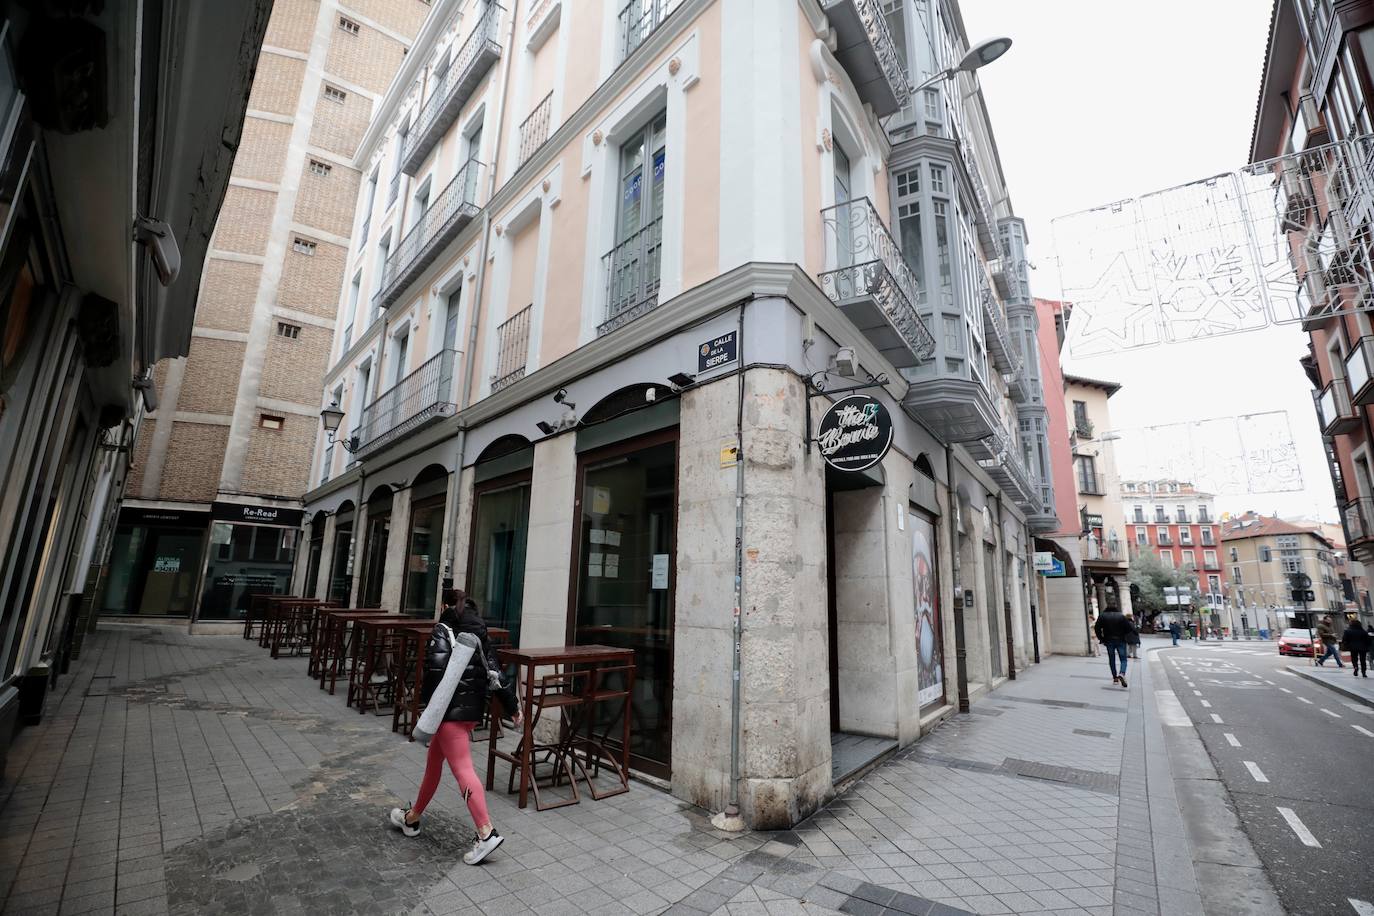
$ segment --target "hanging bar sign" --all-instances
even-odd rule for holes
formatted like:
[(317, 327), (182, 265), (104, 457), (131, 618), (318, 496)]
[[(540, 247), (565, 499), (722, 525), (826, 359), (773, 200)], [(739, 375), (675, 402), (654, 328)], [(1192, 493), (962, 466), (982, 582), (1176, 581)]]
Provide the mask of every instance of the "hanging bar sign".
[(840, 399), (832, 404), (820, 421), (816, 438), (823, 460), (835, 470), (852, 473), (866, 470), (881, 461), (890, 449), (893, 439), (893, 424), (886, 408), (875, 398), (865, 395), (854, 394)]

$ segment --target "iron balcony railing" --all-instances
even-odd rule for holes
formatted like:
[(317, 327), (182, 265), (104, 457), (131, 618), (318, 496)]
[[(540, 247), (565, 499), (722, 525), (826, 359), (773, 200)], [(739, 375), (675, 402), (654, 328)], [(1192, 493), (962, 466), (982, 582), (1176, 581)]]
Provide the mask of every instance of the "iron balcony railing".
[(500, 24), (505, 10), (501, 5), (491, 4), (482, 13), (468, 37), (442, 76), (436, 78), (429, 97), (406, 138), (401, 157), (402, 171), (414, 175), (430, 152), (456, 120), (462, 108), (492, 65), (500, 58), (502, 48), (498, 41)]
[[(876, 210), (866, 197), (824, 208), (821, 212), (826, 248), (826, 268), (818, 277), (822, 289), (830, 300), (847, 312), (851, 306), (859, 306), (851, 316), (857, 325), (894, 366), (910, 369), (932, 357), (936, 342), (916, 310), (917, 282), (898, 246)], [(883, 319), (874, 322), (864, 306), (870, 302)]]
[(985, 338), (988, 350), (994, 362), (1010, 380), (1021, 374), (1021, 363), (1013, 346), (1003, 313), (991, 290), (984, 288), (981, 292), (981, 304), (984, 318)]
[(553, 93), (551, 90), (535, 108), (519, 127), (519, 160), (518, 165), (522, 165), (547, 141), (550, 131), (551, 112)]
[(1191, 524), (1187, 512), (1177, 512), (1173, 521), (1178, 524)]
[(1164, 512), (1156, 512), (1153, 518), (1153, 524), (1170, 524), (1170, 519)]
[(598, 335), (605, 335), (657, 307), (660, 282), (662, 243), (662, 217), (642, 228), (603, 256), (602, 262), (607, 294), (606, 320), (598, 327)]
[(959, 144), (974, 193), (975, 203), (975, 223), (983, 252), (988, 259), (1000, 259), (1002, 255), (1001, 238), (983, 178), (982, 170), (978, 163), (972, 143), (965, 136)]
[(1167, 533), (1163, 533), (1158, 535), (1157, 543), (1161, 546), (1173, 546), (1173, 541), (1171, 535)]
[(456, 409), (453, 387), (458, 350), (442, 350), (378, 397), (364, 408), (357, 434), (359, 441), (359, 455), (382, 446), (440, 417), (452, 415)]
[(478, 198), (484, 166), (481, 162), (471, 158), (432, 202), (413, 227), (402, 239), (386, 260), (373, 304), (375, 309), (385, 307), (396, 301), (443, 249), (480, 210)]
[(822, 6), (834, 35), (836, 59), (850, 77), (862, 101), (870, 104), (879, 117), (886, 117), (897, 112), (911, 100), (912, 93), (897, 42), (889, 31), (881, 3), (877, 0), (822, 0)]
[(498, 354), (496, 371), (491, 377), (491, 392), (495, 393), (524, 377), (526, 368), (532, 309), (531, 305), (526, 307), (499, 326), (497, 330)]
[(1364, 336), (1358, 339), (1346, 358), (1345, 367), (1353, 404), (1360, 406), (1367, 406), (1374, 403), (1374, 337)]
[(399, 191), (401, 179), (401, 172), (397, 171), (390, 180), (388, 187), (387, 208), (390, 208), (396, 201), (399, 195)]
[(653, 33), (677, 4), (677, 0), (631, 0), (620, 11), (617, 18), (618, 40), (617, 46), (618, 54), (617, 65), (624, 62), (643, 42), (649, 35)]
[(1082, 537), (1083, 543), (1083, 558), (1092, 560), (1123, 561), (1127, 559), (1127, 551), (1119, 541), (1100, 538), (1094, 535), (1087, 535)]
[(1212, 521), (1208, 512), (1204, 510), (1199, 510), (1198, 517), (1198, 523), (1204, 525), (1212, 524)]
[(1334, 379), (1319, 393), (1313, 392), (1319, 416), (1319, 424), (1324, 435), (1337, 435), (1345, 433), (1358, 426), (1359, 418), (1350, 401), (1350, 396), (1343, 379)]

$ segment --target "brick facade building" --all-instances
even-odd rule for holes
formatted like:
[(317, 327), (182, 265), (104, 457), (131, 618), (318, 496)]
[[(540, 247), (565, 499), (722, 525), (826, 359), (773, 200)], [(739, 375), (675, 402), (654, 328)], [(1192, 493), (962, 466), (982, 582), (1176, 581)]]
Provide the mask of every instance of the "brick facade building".
[[(251, 89), (242, 140), (205, 265), (188, 356), (160, 364), (155, 375), (160, 404), (141, 426), (101, 601), (104, 613), (225, 619), (234, 617), (252, 589), (283, 585), (289, 572), (318, 424), (319, 405), (362, 176), (352, 160), (358, 144), (430, 8), (424, 0), (385, 1), (281, 0), (274, 5)], [(271, 509), (276, 525), (260, 523), (263, 509)]]

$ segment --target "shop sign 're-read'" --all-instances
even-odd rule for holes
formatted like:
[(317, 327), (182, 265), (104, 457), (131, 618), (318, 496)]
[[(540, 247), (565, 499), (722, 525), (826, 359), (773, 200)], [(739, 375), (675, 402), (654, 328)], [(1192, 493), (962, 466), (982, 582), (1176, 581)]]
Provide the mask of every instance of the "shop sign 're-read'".
[(847, 396), (833, 403), (821, 419), (816, 438), (823, 460), (834, 469), (845, 472), (858, 472), (866, 470), (881, 461), (890, 448), (893, 440), (893, 427), (890, 415), (884, 406), (872, 396), (854, 394)]

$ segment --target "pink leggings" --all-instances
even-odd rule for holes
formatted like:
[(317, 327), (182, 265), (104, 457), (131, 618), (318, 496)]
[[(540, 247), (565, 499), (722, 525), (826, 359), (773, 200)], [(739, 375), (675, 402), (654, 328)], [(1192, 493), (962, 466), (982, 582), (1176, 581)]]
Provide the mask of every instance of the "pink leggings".
[(417, 815), (422, 814), (434, 795), (441, 777), (443, 762), (447, 761), (455, 777), (476, 826), (480, 828), (491, 824), (483, 786), (475, 771), (471, 755), (471, 735), (478, 722), (443, 721), (429, 746), (426, 768), (413, 809)]

